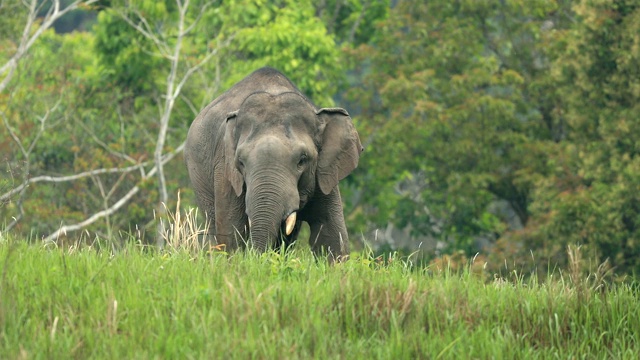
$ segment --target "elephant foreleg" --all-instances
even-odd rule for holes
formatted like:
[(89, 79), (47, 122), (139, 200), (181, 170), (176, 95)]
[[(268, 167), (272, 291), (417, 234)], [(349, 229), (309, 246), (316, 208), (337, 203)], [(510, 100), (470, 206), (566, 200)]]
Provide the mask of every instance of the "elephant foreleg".
[[(216, 232), (216, 228), (215, 199), (213, 190), (205, 186), (195, 186), (195, 193), (198, 207), (204, 220), (204, 225), (202, 229), (198, 229), (201, 235), (198, 235), (198, 239), (201, 245), (208, 245), (215, 244), (215, 239), (214, 235)], [(192, 179), (197, 179), (194, 183), (200, 184), (200, 178), (197, 177), (191, 172)]]
[(341, 261), (345, 260), (349, 253), (349, 244), (348, 235), (344, 219), (342, 203), (338, 187), (336, 186), (329, 195), (325, 195), (318, 191), (312, 202), (305, 207), (304, 216), (310, 227), (310, 245), (315, 254), (319, 255), (326, 254), (329, 258), (329, 262)]
[(231, 251), (243, 246), (247, 243), (249, 231), (248, 226), (248, 220), (244, 208), (244, 202), (242, 197), (236, 197), (229, 184), (224, 184), (216, 188), (216, 223), (215, 227), (216, 229), (215, 236), (217, 244), (224, 244), (227, 251)]

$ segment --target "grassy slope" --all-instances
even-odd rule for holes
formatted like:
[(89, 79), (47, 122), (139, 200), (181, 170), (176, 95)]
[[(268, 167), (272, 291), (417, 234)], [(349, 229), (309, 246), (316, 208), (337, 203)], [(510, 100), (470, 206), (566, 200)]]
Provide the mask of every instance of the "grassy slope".
[(366, 259), (358, 259), (333, 267), (318, 263), (303, 252), (293, 253), (285, 259), (276, 254), (262, 256), (240, 253), (230, 258), (219, 254), (194, 258), (186, 253), (150, 254), (131, 248), (112, 256), (109, 252), (86, 249), (74, 252), (44, 249), (22, 244), (0, 244), (0, 353), (2, 358), (318, 358), (558, 358), (635, 358), (640, 351), (640, 305), (637, 292), (623, 285), (598, 293), (584, 283), (569, 286), (558, 282), (487, 282), (469, 273), (461, 275), (432, 275), (410, 271), (400, 262), (387, 266), (376, 266)]

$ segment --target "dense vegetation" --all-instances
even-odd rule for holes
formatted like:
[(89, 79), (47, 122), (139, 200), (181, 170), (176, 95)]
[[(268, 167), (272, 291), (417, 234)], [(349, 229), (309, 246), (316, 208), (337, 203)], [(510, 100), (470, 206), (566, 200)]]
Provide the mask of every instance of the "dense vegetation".
[[(10, 232), (19, 237), (63, 242), (78, 239), (138, 239), (151, 244), (163, 228), (159, 223), (166, 218), (165, 205), (173, 209), (180, 190), (185, 204), (194, 204), (180, 155), (186, 131), (199, 109), (239, 79), (264, 64), (280, 69), (320, 106), (342, 105), (351, 111), (366, 148), (357, 171), (343, 183), (347, 221), (354, 239), (375, 240), (374, 229), (394, 227), (424, 242), (427, 257), (446, 254), (463, 262), (479, 251), (496, 270), (506, 261), (522, 269), (544, 269), (567, 266), (566, 246), (579, 243), (587, 258), (606, 263), (621, 275), (640, 271), (640, 37), (640, 3), (635, 0), (485, 0), (417, 0), (383, 1), (351, 0), (298, 1), (285, 0), (183, 1), (31, 1), (10, 0), (0, 4), (0, 180), (0, 240)], [(66, 6), (76, 9), (53, 22), (46, 21)], [(24, 40), (48, 27), (32, 44)]]
[(0, 354), (9, 359), (48, 358), (259, 358), (477, 359), (594, 358), (636, 359), (640, 348), (640, 304), (637, 291), (630, 285), (606, 286), (597, 273), (588, 278), (579, 273), (554, 274), (544, 281), (522, 280), (515, 272), (508, 278), (487, 279), (473, 267), (460, 273), (414, 270), (409, 264), (393, 258), (387, 262), (356, 255), (347, 263), (331, 266), (313, 259), (308, 249), (295, 251), (284, 256), (277, 253), (237, 253), (230, 257), (220, 252), (194, 254), (183, 249), (160, 251), (130, 245), (115, 253), (97, 244), (63, 249), (31, 246), (22, 242), (0, 244)]

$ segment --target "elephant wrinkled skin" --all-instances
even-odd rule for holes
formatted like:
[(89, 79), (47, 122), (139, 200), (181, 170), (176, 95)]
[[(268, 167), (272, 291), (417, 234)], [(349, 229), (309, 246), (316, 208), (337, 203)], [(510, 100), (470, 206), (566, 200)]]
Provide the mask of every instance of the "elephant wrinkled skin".
[(244, 78), (202, 110), (190, 127), (184, 153), (186, 163), (199, 207), (204, 213), (210, 241), (216, 244), (224, 244), (230, 250), (249, 245), (260, 251), (290, 244), (296, 239), (302, 221), (308, 222), (311, 231), (310, 244), (315, 254), (328, 253), (331, 261), (348, 256), (348, 240), (338, 182), (356, 168), (363, 149), (357, 132), (347, 111), (340, 108), (316, 108), (282, 73), (270, 68), (262, 68)]

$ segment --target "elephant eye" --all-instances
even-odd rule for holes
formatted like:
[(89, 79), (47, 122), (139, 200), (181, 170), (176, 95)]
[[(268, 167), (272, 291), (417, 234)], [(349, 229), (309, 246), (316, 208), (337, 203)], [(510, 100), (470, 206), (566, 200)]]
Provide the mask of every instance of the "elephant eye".
[(307, 155), (304, 152), (300, 157), (300, 158), (297, 165), (299, 167), (301, 167), (305, 165), (308, 159)]

